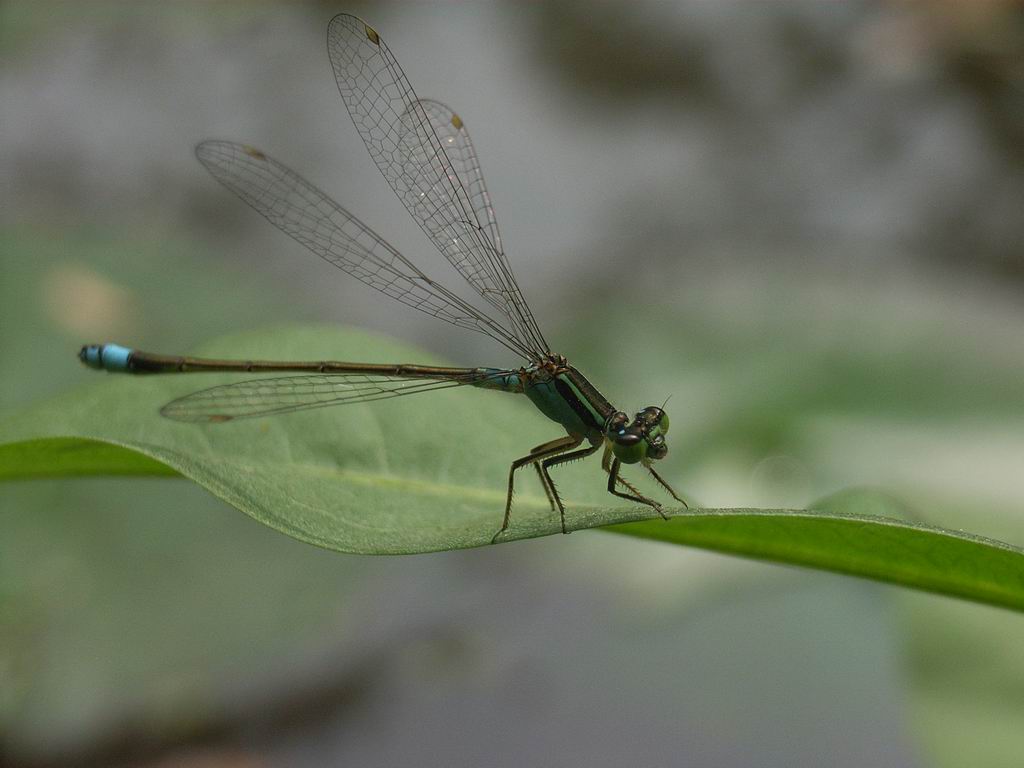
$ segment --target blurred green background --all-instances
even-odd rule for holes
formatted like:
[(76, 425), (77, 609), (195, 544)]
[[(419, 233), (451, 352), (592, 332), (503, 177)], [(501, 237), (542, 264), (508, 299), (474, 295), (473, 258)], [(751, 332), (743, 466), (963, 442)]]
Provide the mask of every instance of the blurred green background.
[[(708, 3), (153, 3), (9, 2), (0, 5), (3, 199), (0, 214), (1, 413), (95, 380), (73, 357), (82, 342), (109, 341), (180, 353), (223, 333), (300, 322), (347, 324), (388, 333), (460, 364), (514, 364), (500, 348), (402, 310), (304, 252), (211, 181), (190, 153), (197, 140), (219, 136), (253, 143), (304, 173), (445, 283), (462, 288), (380, 179), (338, 99), (324, 47), (326, 22), (337, 11), (360, 13), (387, 39), (421, 95), (452, 103), (472, 130), (519, 282), (551, 340), (627, 411), (671, 396), (672, 448), (664, 475), (708, 506), (802, 507), (842, 487), (871, 486), (902, 500), (926, 521), (1024, 545), (1024, 154), (1024, 14), (1018, 2), (728, 2)], [(1024, 619), (1015, 614), (848, 579), (587, 532), (473, 551), (400, 558), (345, 557), (298, 543), (264, 528), (183, 480), (84, 480), (10, 483), (0, 487), (0, 763), (12, 765), (416, 765), (1019, 766), (1024, 742)]]

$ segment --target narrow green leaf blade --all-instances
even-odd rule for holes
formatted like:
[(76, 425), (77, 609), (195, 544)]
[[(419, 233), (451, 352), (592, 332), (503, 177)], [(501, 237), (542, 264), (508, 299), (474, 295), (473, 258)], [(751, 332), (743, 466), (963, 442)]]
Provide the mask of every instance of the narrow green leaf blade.
[(677, 513), (669, 522), (655, 520), (607, 527), (603, 530), (769, 561), (823, 569), (1024, 611), (1024, 549), (968, 533), (947, 530), (923, 524), (869, 516), (798, 510), (720, 509)]
[(178, 474), (166, 464), (156, 461), (134, 449), (109, 443), (75, 437), (55, 437), (19, 441), (0, 445), (0, 479), (14, 480), (19, 479), (97, 475), (160, 476), (173, 476)]

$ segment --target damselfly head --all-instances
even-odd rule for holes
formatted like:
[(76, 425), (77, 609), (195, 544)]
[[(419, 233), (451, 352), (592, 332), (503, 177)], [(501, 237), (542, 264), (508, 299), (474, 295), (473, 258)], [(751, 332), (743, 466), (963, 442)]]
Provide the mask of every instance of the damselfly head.
[(667, 454), (668, 447), (664, 437), (668, 430), (669, 422), (668, 416), (662, 409), (655, 406), (650, 406), (637, 413), (632, 422), (624, 412), (616, 412), (606, 422), (605, 433), (614, 454), (621, 462), (628, 464), (643, 463), (664, 458)]

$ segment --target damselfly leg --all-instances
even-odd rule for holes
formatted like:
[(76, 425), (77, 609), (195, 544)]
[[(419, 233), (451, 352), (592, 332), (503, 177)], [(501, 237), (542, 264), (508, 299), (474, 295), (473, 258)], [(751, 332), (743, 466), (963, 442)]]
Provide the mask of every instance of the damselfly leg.
[(550, 483), (550, 478), (540, 464), (545, 459), (553, 457), (577, 447), (582, 442), (583, 438), (566, 435), (536, 447), (529, 454), (514, 461), (510, 467), (508, 482), (506, 506), (502, 525), (492, 538), (493, 544), (508, 527), (510, 521), (514, 490), (514, 480), (515, 472), (520, 468), (529, 464), (535, 464), (540, 472), (541, 480), (552, 506), (553, 511), (561, 505), (556, 493)]

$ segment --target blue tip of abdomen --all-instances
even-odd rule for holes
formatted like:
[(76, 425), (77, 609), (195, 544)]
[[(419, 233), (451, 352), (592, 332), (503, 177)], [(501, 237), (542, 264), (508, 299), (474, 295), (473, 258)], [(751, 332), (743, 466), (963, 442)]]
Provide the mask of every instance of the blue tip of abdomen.
[(94, 369), (105, 370), (112, 372), (123, 372), (129, 370), (129, 360), (132, 353), (132, 349), (113, 344), (104, 344), (102, 345), (87, 345), (82, 347), (79, 353), (80, 360), (87, 366)]

